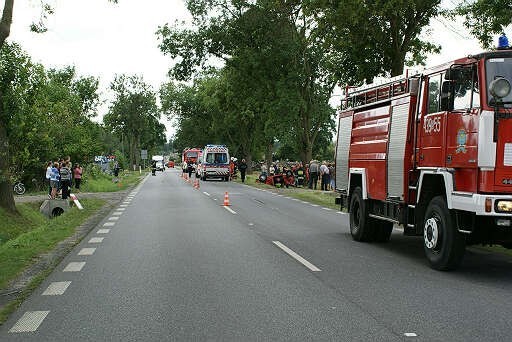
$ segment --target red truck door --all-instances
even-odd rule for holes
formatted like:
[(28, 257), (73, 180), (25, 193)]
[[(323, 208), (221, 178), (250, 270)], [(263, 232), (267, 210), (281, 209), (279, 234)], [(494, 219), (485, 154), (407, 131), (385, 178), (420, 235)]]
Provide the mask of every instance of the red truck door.
[(446, 146), (447, 112), (441, 110), (441, 98), (440, 93), (442, 81), (442, 74), (428, 75), (423, 85), (422, 94), (423, 94), (420, 107), (420, 118), (418, 130), (419, 134), (418, 151), (418, 167), (442, 167), (445, 165), (446, 153), (444, 146)]

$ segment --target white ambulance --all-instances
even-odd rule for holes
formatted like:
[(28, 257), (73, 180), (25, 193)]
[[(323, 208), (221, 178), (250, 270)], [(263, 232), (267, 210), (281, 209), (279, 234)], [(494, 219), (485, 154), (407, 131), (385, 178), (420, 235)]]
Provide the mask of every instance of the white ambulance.
[(202, 180), (206, 180), (209, 178), (215, 178), (224, 180), (229, 182), (230, 174), (230, 160), (228, 148), (224, 145), (206, 145), (203, 150), (203, 153), (200, 159), (200, 162), (197, 168), (197, 176)]

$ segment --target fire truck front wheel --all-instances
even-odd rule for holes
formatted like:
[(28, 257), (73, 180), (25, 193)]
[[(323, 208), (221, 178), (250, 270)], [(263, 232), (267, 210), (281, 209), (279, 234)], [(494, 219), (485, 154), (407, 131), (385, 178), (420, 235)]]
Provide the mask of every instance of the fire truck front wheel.
[(444, 197), (440, 196), (436, 196), (430, 202), (425, 213), (424, 226), (424, 249), (431, 268), (444, 271), (455, 269), (461, 263), (465, 250), (465, 242), (464, 238), (455, 228), (453, 217), (448, 208)]
[(363, 200), (362, 191), (360, 187), (356, 187), (352, 195), (349, 208), (350, 210), (350, 231), (352, 236), (354, 240), (363, 242), (366, 241), (371, 241), (373, 237), (373, 229), (375, 224), (375, 220), (369, 217), (368, 206), (367, 201)]

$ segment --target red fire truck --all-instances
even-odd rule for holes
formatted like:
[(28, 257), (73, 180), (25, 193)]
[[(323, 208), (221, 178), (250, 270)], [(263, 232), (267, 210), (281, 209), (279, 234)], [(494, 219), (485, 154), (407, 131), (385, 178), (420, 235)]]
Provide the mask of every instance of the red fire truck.
[(183, 150), (182, 157), (182, 161), (187, 163), (188, 164), (192, 163), (197, 165), (198, 161), (202, 154), (202, 149), (198, 148), (186, 148)]
[(336, 189), (340, 195), (336, 202), (349, 210), (351, 236), (357, 241), (388, 242), (394, 224), (403, 226), (405, 235), (419, 235), (424, 237), (424, 250), (432, 269), (447, 270), (456, 268), (462, 260), (467, 244), (498, 244), (512, 249), (512, 50), (507, 48), (461, 58), (418, 74), (392, 78), (381, 84), (346, 89), (339, 116), (339, 126), (336, 151)]

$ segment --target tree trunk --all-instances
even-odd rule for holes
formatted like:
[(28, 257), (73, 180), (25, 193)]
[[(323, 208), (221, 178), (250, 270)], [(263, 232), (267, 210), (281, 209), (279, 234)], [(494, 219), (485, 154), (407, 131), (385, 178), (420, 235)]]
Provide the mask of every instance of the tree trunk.
[(273, 142), (271, 142), (267, 144), (265, 155), (265, 161), (267, 168), (268, 171), (270, 171), (270, 167), (272, 163), (273, 144)]
[(10, 34), (10, 28), (12, 23), (13, 5), (14, 0), (5, 0), (4, 5), (4, 7), (2, 17), (0, 23), (0, 48), (2, 48), (5, 41), (8, 37)]
[[(4, 113), (2, 112), (2, 108), (0, 105), (0, 207), (12, 213), (17, 213), (17, 211), (14, 200), (13, 191), (12, 185), (10, 180), (9, 163), (10, 159), (9, 154), (9, 144), (6, 127), (5, 126), (6, 121)], [(0, 91), (0, 103), (2, 103), (3, 94)]]
[(247, 169), (247, 173), (251, 173), (252, 171), (252, 154), (250, 153), (248, 153), (245, 158), (246, 159)]
[(307, 160), (304, 162), (309, 164), (312, 159), (313, 159), (312, 152), (312, 147), (311, 145), (307, 145), (304, 152), (305, 154), (305, 159)]
[[(12, 185), (10, 181), (10, 176), (9, 169), (10, 165), (9, 150), (9, 143), (6, 124), (7, 122), (5, 113), (2, 112), (2, 106), (0, 106), (0, 207), (12, 213), (17, 213), (13, 193)], [(3, 46), (5, 41), (10, 34), (10, 29), (12, 22), (13, 4), (14, 0), (5, 0), (3, 12), (0, 22), (0, 50)], [(3, 101), (3, 95), (0, 91), (0, 105)]]

